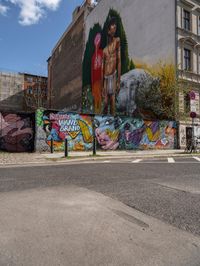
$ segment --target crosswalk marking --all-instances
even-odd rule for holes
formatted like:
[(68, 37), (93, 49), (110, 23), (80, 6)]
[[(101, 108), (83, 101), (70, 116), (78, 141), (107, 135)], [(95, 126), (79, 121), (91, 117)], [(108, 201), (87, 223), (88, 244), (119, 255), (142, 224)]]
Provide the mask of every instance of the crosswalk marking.
[(175, 160), (172, 158), (168, 158), (168, 163), (175, 163)]
[(200, 158), (198, 157), (193, 157), (194, 159), (200, 162)]
[(142, 159), (137, 159), (133, 161), (131, 162), (133, 163), (138, 163), (142, 161)]

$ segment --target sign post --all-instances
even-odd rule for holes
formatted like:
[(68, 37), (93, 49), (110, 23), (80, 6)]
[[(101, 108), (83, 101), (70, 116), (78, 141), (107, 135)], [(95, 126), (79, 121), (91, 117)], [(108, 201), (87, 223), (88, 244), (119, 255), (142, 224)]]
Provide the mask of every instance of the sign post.
[(65, 141), (65, 156), (67, 159), (68, 155), (68, 140), (66, 136)]
[(191, 111), (190, 116), (192, 119), (192, 148), (196, 147), (195, 146), (194, 132), (194, 120), (196, 117), (196, 112), (192, 112)]
[(190, 116), (192, 119), (192, 145), (193, 149), (195, 145), (194, 132), (194, 120), (196, 117), (197, 116), (196, 111), (196, 103), (195, 101), (196, 97), (196, 93), (193, 91), (191, 91), (189, 95), (190, 95), (190, 99), (191, 109)]

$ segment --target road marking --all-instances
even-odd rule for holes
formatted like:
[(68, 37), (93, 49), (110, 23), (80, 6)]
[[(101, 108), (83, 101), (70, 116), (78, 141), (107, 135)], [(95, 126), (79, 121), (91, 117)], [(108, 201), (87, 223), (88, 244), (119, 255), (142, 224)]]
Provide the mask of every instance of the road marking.
[(200, 158), (198, 157), (193, 157), (194, 159), (200, 162)]
[(175, 160), (172, 158), (168, 158), (168, 163), (175, 163)]
[(142, 161), (142, 159), (137, 159), (133, 161), (131, 162), (133, 163), (138, 163)]
[(103, 162), (105, 163), (110, 163), (112, 161), (108, 160), (106, 161)]

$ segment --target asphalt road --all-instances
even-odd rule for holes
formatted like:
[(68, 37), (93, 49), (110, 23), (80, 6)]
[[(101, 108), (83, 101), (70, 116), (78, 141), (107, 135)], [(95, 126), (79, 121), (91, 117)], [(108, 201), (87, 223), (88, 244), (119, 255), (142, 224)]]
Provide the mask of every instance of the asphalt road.
[(22, 191), (30, 189), (46, 188), (58, 186), (74, 185), (104, 194), (148, 215), (153, 217), (198, 236), (200, 235), (200, 163), (192, 159), (179, 158), (175, 164), (166, 163), (166, 159), (158, 160), (149, 159), (141, 163), (136, 164), (125, 161), (118, 160), (94, 163), (83, 162), (74, 164), (30, 167), (4, 168), (0, 168), (0, 192)]

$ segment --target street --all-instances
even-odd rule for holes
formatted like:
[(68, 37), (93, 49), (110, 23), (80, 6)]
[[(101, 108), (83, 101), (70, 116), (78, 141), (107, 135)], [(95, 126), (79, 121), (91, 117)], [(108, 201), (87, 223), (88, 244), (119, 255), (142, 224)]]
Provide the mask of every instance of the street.
[[(101, 160), (92, 162), (87, 160), (73, 163), (43, 166), (5, 167), (0, 168), (0, 210), (1, 220), (0, 229), (2, 237), (0, 243), (1, 254), (0, 259), (0, 265), (125, 265), (180, 265), (200, 266), (200, 164), (197, 158), (175, 158), (174, 161), (167, 158), (158, 159), (106, 160)], [(45, 258), (35, 260), (42, 251)], [(28, 262), (27, 255), (30, 249), (32, 257)], [(126, 237), (134, 240), (131, 244), (127, 241)], [(70, 241), (64, 247), (66, 239)], [(130, 224), (134, 224), (134, 228), (130, 228)], [(73, 252), (77, 253), (74, 259)], [(69, 259), (69, 263), (63, 262)], [(52, 256), (56, 258), (51, 261)]]

